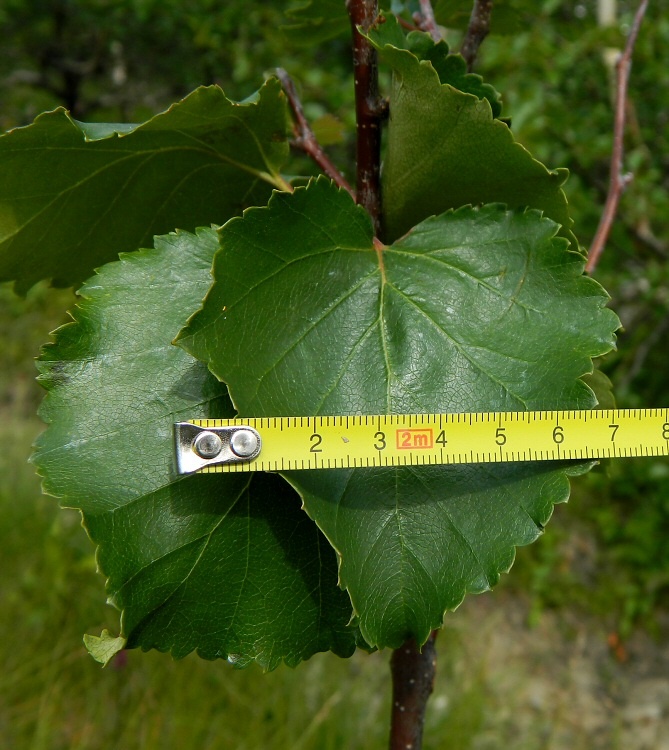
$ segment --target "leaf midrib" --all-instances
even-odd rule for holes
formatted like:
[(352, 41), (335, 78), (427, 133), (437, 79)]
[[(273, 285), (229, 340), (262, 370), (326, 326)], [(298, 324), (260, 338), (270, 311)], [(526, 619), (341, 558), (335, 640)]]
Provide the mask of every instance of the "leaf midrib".
[[(161, 603), (152, 608), (134, 628), (138, 628), (147, 619), (154, 616), (158, 610), (162, 609), (181, 587), (185, 585), (197, 567), (210, 543), (213, 536), (228, 516), (234, 509), (248, 490), (253, 477), (251, 473), (248, 479), (225, 511), (210, 530), (202, 535), (168, 551), (163, 555), (157, 557), (141, 568), (123, 583), (114, 593), (119, 595), (141, 575), (160, 563), (190, 546), (204, 542), (195, 560), (187, 573), (174, 587)], [(247, 556), (245, 574), (239, 588), (240, 594), (248, 576), (249, 565)], [(246, 544), (247, 555), (251, 545)]]

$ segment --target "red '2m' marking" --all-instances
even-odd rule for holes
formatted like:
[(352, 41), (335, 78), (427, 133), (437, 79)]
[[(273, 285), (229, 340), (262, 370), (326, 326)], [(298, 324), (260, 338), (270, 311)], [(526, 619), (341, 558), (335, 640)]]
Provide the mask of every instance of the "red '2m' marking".
[(423, 429), (413, 428), (415, 429), (396, 429), (396, 445), (397, 449), (417, 450), (433, 448), (434, 443), (433, 436), (433, 432), (431, 428)]

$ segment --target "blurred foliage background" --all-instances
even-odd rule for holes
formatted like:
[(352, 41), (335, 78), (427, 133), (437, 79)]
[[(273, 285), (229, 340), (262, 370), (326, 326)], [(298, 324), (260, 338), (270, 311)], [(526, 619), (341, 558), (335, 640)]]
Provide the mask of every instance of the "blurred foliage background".
[[(32, 360), (51, 329), (64, 322), (74, 294), (38, 285), (22, 300), (0, 285), (0, 667), (0, 745), (18, 748), (160, 748), (383, 747), (388, 683), (382, 654), (341, 662), (327, 655), (294, 672), (231, 674), (224, 665), (209, 665), (191, 657), (178, 666), (158, 655), (129, 654), (130, 668), (116, 667), (102, 674), (79, 645), (82, 629), (116, 628), (114, 611), (101, 623), (102, 582), (96, 574), (93, 552), (73, 512), (58, 511), (53, 499), (40, 497), (38, 480), (26, 462), (30, 443), (41, 427), (35, 413), (41, 397)], [(300, 3), (276, 0), (253, 3), (243, 0), (5, 0), (0, 6), (0, 130), (28, 124), (42, 111), (65, 105), (79, 120), (141, 122), (201, 84), (219, 83), (230, 98), (245, 99), (280, 65), (294, 77), (317, 136), (352, 180), (354, 128), (350, 54), (343, 0), (325, 0), (291, 13)], [(636, 4), (625, 0), (612, 3), (618, 15), (605, 23), (601, 0), (496, 0), (492, 33), (483, 44), (475, 69), (501, 92), (516, 138), (549, 167), (568, 167), (571, 175), (566, 187), (578, 239), (586, 249), (596, 230), (607, 189), (612, 136), (613, 60), (624, 43)], [(558, 510), (542, 542), (519, 551), (517, 564), (502, 585), (502, 596), (523, 597), (528, 625), (537, 625), (547, 612), (569, 610), (597, 620), (623, 644), (639, 627), (659, 638), (669, 599), (669, 467), (665, 458), (612, 462), (576, 482), (570, 507)], [(602, 361), (621, 407), (669, 406), (669, 73), (669, 12), (665, 2), (652, 1), (637, 43), (630, 83), (625, 165), (635, 177), (623, 197), (615, 226), (595, 276), (606, 287), (623, 322), (618, 351)], [(453, 747), (506, 747), (499, 733), (487, 745), (480, 737), (491, 737), (482, 706), (491, 704), (485, 676), (469, 685), (467, 711), (455, 697), (434, 723), (457, 738)], [(450, 46), (457, 51), (471, 10), (471, 0), (439, 0), (433, 4)], [(389, 0), (386, 5), (410, 18), (418, 1)], [(521, 745), (510, 727), (515, 747), (549, 747), (528, 730)], [(451, 646), (440, 646), (451, 678), (457, 671)], [(307, 696), (296, 704), (289, 697), (297, 691)]]

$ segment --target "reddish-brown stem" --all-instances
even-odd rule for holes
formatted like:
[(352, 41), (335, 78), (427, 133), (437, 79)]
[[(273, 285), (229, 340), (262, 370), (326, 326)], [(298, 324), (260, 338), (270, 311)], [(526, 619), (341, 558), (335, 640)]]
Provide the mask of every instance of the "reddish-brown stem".
[(468, 26), (461, 48), (460, 53), (464, 58), (467, 64), (467, 69), (471, 72), (475, 60), (480, 46), (483, 41), (490, 31), (491, 16), (493, 4), (493, 0), (475, 0)]
[(381, 146), (381, 121), (383, 109), (378, 90), (378, 74), (376, 49), (358, 32), (358, 27), (368, 30), (378, 18), (378, 3), (374, 0), (347, 0), (347, 8), (352, 27), (357, 140), (356, 152), (357, 160), (357, 202), (367, 210), (372, 218), (376, 235), (380, 234), (381, 216), (380, 160)]
[(590, 274), (594, 271), (606, 244), (617, 210), (620, 199), (626, 187), (631, 180), (631, 175), (623, 174), (624, 138), (628, 85), (634, 47), (642, 20), (647, 10), (648, 0), (641, 0), (638, 8), (623, 52), (616, 64), (616, 95), (613, 136), (613, 145), (610, 166), (609, 189), (600, 222), (589, 250), (585, 271)]
[(400, 25), (404, 28), (409, 31), (420, 31), (421, 29), (420, 25), (410, 23), (404, 19), (400, 16), (398, 16), (397, 19)]
[(433, 690), (436, 667), (436, 652), (435, 643), (437, 631), (433, 631), (421, 650), (413, 639), (408, 641), (392, 653), (391, 668), (393, 687), (391, 718), (390, 750), (421, 750), (425, 713), (428, 700)]
[(278, 68), (276, 74), (280, 81), (287, 97), (295, 118), (294, 131), (294, 138), (290, 144), (306, 153), (322, 171), (340, 187), (347, 190), (355, 200), (355, 193), (345, 178), (323, 150), (315, 136), (306, 118), (293, 81), (284, 69)]
[[(372, 46), (361, 34), (358, 29), (366, 31), (378, 20), (378, 0), (347, 0), (346, 4), (352, 26), (357, 135), (357, 202), (365, 208), (373, 219), (376, 237), (374, 244), (378, 254), (381, 269), (384, 274), (383, 245), (379, 239), (381, 224), (380, 155), (381, 151), (381, 124), (384, 108), (378, 90), (377, 54)], [(392, 653), (391, 662), (393, 689), (390, 740), (390, 750), (420, 750), (427, 702), (432, 691), (436, 666), (435, 645), (435, 630), (421, 650), (412, 638)]]

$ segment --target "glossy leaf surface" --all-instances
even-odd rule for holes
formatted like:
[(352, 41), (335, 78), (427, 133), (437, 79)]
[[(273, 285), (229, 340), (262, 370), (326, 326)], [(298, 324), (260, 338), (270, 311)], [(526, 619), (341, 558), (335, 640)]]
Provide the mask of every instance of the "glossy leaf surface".
[(285, 98), (277, 81), (270, 79), (254, 98), (241, 104), (229, 101), (218, 86), (202, 88), (142, 125), (85, 124), (75, 121), (62, 109), (39, 116), (33, 124), (0, 136), (0, 281), (16, 280), (18, 290), (25, 290), (42, 278), (53, 279), (58, 286), (83, 282), (97, 266), (117, 258), (119, 253), (150, 245), (154, 235), (178, 229), (193, 230), (197, 226), (224, 222), (250, 205), (266, 202), (273, 187), (282, 185), (278, 172), (287, 155)]
[[(347, 595), (338, 588), (335, 553), (301, 509), (298, 496), (282, 478), (270, 475), (175, 475), (172, 423), (190, 418), (231, 416), (233, 412), (226, 390), (202, 365), (171, 342), (182, 323), (203, 298), (209, 284), (211, 260), (218, 243), (216, 231), (208, 229), (157, 238), (156, 249), (132, 253), (102, 268), (81, 290), (82, 301), (74, 312), (74, 322), (58, 330), (55, 343), (46, 347), (40, 360), (41, 380), (49, 392), (40, 413), (48, 425), (33, 457), (49, 492), (61, 498), (64, 505), (82, 509), (87, 530), (98, 547), (98, 564), (107, 577), (109, 600), (121, 610), (121, 634), (129, 647), (158, 648), (181, 658), (196, 648), (204, 658), (226, 658), (241, 667), (254, 659), (269, 670), (284, 660), (290, 665), (328, 648), (347, 656), (355, 649), (353, 629), (346, 627), (352, 611)], [(94, 657), (106, 661), (124, 642), (106, 635), (89, 641)]]
[[(424, 221), (400, 241), (382, 250), (374, 245), (369, 217), (347, 195), (322, 179), (290, 195), (275, 194), (267, 208), (253, 209), (221, 229), (221, 250), (214, 263), (215, 282), (202, 309), (180, 336), (181, 343), (229, 385), (231, 398), (242, 416), (484, 411), (592, 407), (596, 399), (579, 377), (592, 369), (591, 357), (610, 350), (618, 321), (605, 307), (606, 295), (594, 281), (582, 275), (583, 259), (568, 250), (566, 240), (554, 237), (558, 227), (535, 212), (507, 212), (501, 207), (465, 208)], [(442, 467), (289, 473), (288, 478), (303, 496), (305, 506), (340, 555), (340, 581), (349, 591), (364, 639), (372, 645), (397, 647), (410, 635), (424, 642), (431, 629), (441, 626), (444, 610), (457, 606), (467, 591), (485, 591), (513, 561), (514, 547), (536, 539), (555, 504), (568, 496), (567, 465), (543, 464)]]

